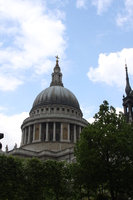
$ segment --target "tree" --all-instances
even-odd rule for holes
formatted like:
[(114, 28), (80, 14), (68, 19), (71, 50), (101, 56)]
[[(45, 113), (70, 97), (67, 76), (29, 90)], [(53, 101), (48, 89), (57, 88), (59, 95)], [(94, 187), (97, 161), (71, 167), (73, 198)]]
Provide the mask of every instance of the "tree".
[(84, 175), (86, 175), (85, 170), (81, 167), (80, 163), (76, 163), (78, 162), (69, 164), (70, 171), (71, 177), (72, 193), (73, 199), (76, 200), (82, 200), (85, 196), (89, 196), (86, 193), (86, 192), (84, 184), (86, 182), (86, 178), (88, 178)]
[(0, 155), (0, 192), (0, 199), (2, 200), (6, 200), (4, 199), (10, 200), (14, 199), (15, 200), (19, 199), (21, 200), (23, 199), (24, 183), (24, 172), (23, 168), (22, 159), (16, 157), (10, 156), (6, 156), (3, 154), (4, 155)]
[(46, 181), (45, 171), (43, 167), (43, 162), (37, 158), (33, 158), (25, 160), (24, 164), (25, 178), (25, 199), (28, 200), (33, 199), (31, 200), (36, 200), (36, 199), (40, 200), (45, 199), (45, 193), (44, 195), (45, 185), (45, 179)]
[(112, 200), (116, 200), (119, 194), (123, 194), (123, 196), (128, 194), (132, 195), (132, 187), (133, 185), (131, 175), (133, 171), (133, 134), (132, 125), (126, 123), (125, 117), (122, 113), (116, 114), (115, 108), (109, 105), (107, 101), (104, 101), (100, 108), (98, 113), (94, 117), (94, 123), (90, 124), (84, 128), (81, 134), (81, 139), (76, 143), (75, 152), (76, 157), (77, 161), (81, 165), (88, 180), (85, 183), (85, 187), (87, 190), (87, 186), (92, 190), (98, 190), (98, 188), (102, 189), (101, 192), (107, 190), (110, 192)]
[(60, 162), (49, 160), (45, 161), (41, 161), (41, 160), (37, 158), (25, 159), (20, 158), (11, 156), (7, 156), (3, 154), (4, 155), (0, 155), (0, 190), (1, 188), (0, 196), (0, 200), (12, 200), (12, 199), (16, 200), (20, 199), (21, 200), (31, 200), (29, 199), (36, 200), (63, 200), (63, 199), (67, 200), (72, 199), (71, 196), (71, 190), (70, 177), (70, 173), (68, 165), (68, 163), (64, 162)]
[(57, 200), (61, 200), (65, 199), (65, 200), (69, 199), (70, 195), (70, 183), (69, 185), (70, 175), (68, 165), (66, 162), (60, 162), (49, 160), (48, 160), (43, 163), (45, 170), (47, 183), (46, 184), (47, 191), (46, 192), (47, 200), (49, 199)]

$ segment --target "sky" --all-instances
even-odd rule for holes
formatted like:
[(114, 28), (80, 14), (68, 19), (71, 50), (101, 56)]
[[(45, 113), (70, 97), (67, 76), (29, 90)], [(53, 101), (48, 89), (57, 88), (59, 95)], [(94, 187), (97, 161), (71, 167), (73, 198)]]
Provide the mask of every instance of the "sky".
[(21, 125), (24, 119), (28, 117), (34, 101), (37, 95), (44, 89), (50, 86), (51, 80), (51, 75), (56, 62), (55, 55), (59, 56), (59, 63), (63, 77), (63, 81), (64, 87), (74, 93), (79, 102), (84, 118), (91, 122), (95, 113), (97, 113), (101, 104), (106, 100), (119, 111), (123, 110), (122, 103), (123, 94), (125, 94), (125, 58), (127, 64), (130, 84), (133, 88), (133, 0), (41, 0), (0, 0), (0, 132), (4, 133), (4, 137), (1, 141), (3, 146), (2, 150), (4, 151), (7, 144), (10, 151), (16, 143), (19, 148), (21, 140)]

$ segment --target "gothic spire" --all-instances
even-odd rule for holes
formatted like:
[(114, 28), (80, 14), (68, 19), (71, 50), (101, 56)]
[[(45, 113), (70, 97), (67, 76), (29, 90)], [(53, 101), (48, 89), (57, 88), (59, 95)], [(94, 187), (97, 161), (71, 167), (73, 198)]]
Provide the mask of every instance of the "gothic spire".
[(131, 88), (129, 83), (128, 72), (126, 61), (125, 60), (125, 64), (126, 78), (126, 84), (125, 91), (127, 95), (129, 95), (131, 91)]
[(62, 75), (58, 62), (59, 64), (59, 58), (57, 54), (56, 59), (56, 64), (54, 68), (54, 73), (52, 73), (52, 80), (50, 86), (62, 86), (63, 87), (62, 79)]

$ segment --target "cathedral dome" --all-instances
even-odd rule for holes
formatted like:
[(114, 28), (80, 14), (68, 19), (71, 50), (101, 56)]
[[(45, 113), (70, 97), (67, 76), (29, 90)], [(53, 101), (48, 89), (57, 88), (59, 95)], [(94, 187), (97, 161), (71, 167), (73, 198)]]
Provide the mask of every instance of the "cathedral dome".
[(52, 80), (50, 86), (39, 93), (35, 100), (33, 104), (32, 109), (33, 110), (42, 106), (53, 105), (69, 106), (74, 108), (80, 110), (79, 102), (78, 101), (74, 94), (69, 90), (64, 87), (62, 81), (62, 75), (58, 62), (58, 55), (57, 57), (56, 64), (54, 68), (54, 72), (52, 74)]
[(59, 160), (57, 161), (64, 160), (70, 162), (74, 159), (73, 151), (74, 145), (76, 141), (80, 138), (80, 134), (83, 128), (89, 124), (84, 118), (78, 101), (74, 94), (69, 90), (63, 86), (62, 79), (62, 75), (61, 70), (58, 63), (59, 59), (56, 55), (57, 60), (52, 75), (52, 79), (49, 87), (40, 92), (35, 99), (29, 114), (29, 117), (24, 120), (21, 127), (22, 131), (22, 137), (20, 151), (18, 155), (21, 154), (27, 157), (37, 157), (44, 160), (50, 159)]
[(75, 108), (80, 109), (78, 100), (77, 99), (73, 93), (69, 90), (59, 85), (54, 85), (52, 86), (51, 86), (43, 90), (36, 98), (33, 104), (32, 109), (42, 106), (51, 104), (62, 105), (70, 106)]

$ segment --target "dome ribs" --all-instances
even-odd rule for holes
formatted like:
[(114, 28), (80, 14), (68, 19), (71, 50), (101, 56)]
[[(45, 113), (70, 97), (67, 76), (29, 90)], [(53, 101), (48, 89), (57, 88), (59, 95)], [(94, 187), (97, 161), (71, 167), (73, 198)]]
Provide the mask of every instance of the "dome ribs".
[(66, 105), (71, 106), (75, 108), (80, 109), (78, 101), (74, 94), (69, 90), (61, 86), (51, 86), (41, 92), (36, 98), (33, 104), (33, 105), (32, 109), (36, 107), (36, 108), (42, 105), (55, 104)]

